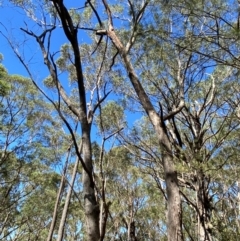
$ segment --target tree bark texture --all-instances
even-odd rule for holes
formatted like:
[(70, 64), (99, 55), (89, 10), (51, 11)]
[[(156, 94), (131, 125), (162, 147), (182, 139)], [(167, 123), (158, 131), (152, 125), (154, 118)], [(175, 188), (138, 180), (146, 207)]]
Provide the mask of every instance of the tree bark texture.
[(133, 221), (131, 222), (130, 223), (130, 241), (138, 241), (137, 237), (136, 237), (135, 222)]
[(92, 177), (89, 176), (89, 174), (90, 173), (92, 173), (92, 152), (91, 147), (90, 132), (90, 128), (82, 125), (83, 151), (83, 159), (85, 164), (89, 171), (88, 174), (84, 169), (83, 171), (83, 175), (82, 180), (83, 184), (84, 206), (86, 218), (86, 228), (88, 239), (88, 241), (97, 241), (100, 239), (99, 222), (99, 217), (100, 211), (99, 206), (96, 200), (94, 189), (94, 185)]
[(170, 141), (167, 135), (167, 130), (165, 129), (165, 125), (162, 118), (158, 115), (153, 106), (148, 96), (144, 90), (140, 81), (138, 77), (135, 72), (130, 60), (126, 48), (122, 44), (115, 32), (113, 26), (109, 23), (108, 35), (111, 39), (113, 43), (118, 50), (121, 57), (126, 70), (128, 73), (129, 78), (142, 105), (152, 124), (153, 125), (163, 153), (162, 157), (165, 176), (166, 185), (167, 193), (167, 206), (168, 204), (167, 217), (168, 241), (182, 241), (181, 216), (181, 200), (178, 183), (177, 173), (174, 167)]
[[(83, 157), (81, 161), (83, 168), (82, 183), (83, 181), (84, 207), (86, 217), (85, 221), (86, 223), (87, 241), (97, 241), (100, 239), (99, 222), (99, 206), (96, 199), (94, 191), (95, 185), (93, 180), (91, 140), (90, 136), (91, 126), (91, 121), (88, 121), (87, 112), (86, 98), (86, 94), (83, 75), (82, 69), (81, 56), (79, 47), (78, 36), (78, 28), (74, 24), (70, 15), (67, 9), (62, 1), (53, 0), (53, 3), (56, 10), (61, 21), (64, 33), (71, 44), (74, 54), (74, 63), (77, 79), (79, 99), (79, 111), (74, 111), (80, 121), (81, 125), (82, 135), (82, 151)], [(72, 103), (68, 104), (70, 110), (74, 110)]]
[(205, 178), (203, 173), (200, 172), (198, 175), (198, 183), (197, 194), (198, 222), (198, 240), (201, 241), (212, 241), (211, 234), (212, 229), (211, 222), (211, 211), (212, 213), (211, 206), (211, 201), (208, 194)]

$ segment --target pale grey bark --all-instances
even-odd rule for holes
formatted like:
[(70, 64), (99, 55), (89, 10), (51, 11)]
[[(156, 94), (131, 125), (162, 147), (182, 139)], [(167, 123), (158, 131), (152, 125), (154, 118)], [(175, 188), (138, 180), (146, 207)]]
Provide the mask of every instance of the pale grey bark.
[[(112, 19), (111, 11), (106, 1), (104, 0), (103, 1), (108, 17), (108, 27), (107, 34), (111, 39), (113, 43), (119, 52), (131, 82), (139, 99), (155, 130), (163, 153), (162, 158), (166, 184), (167, 194), (167, 202), (168, 206), (167, 217), (168, 241), (182, 241), (181, 218), (181, 201), (178, 183), (177, 174), (173, 162), (173, 158), (171, 148), (171, 144), (168, 138), (167, 133), (163, 119), (163, 116), (159, 116), (155, 110), (149, 98), (144, 90), (138, 77), (135, 72), (128, 55), (129, 48), (124, 47), (122, 43), (118, 37), (114, 29)], [(181, 106), (176, 108), (173, 114), (177, 114), (184, 106), (181, 101)], [(130, 38), (131, 43), (127, 44), (127, 46), (131, 46), (134, 39)]]
[[(79, 158), (77, 156), (75, 163), (72, 174), (72, 178), (69, 184), (68, 192), (66, 198), (64, 206), (62, 213), (61, 219), (58, 231), (57, 241), (61, 241), (63, 240), (64, 230), (65, 225), (68, 211), (71, 197), (75, 180), (77, 172), (77, 170), (79, 162)], [(82, 146), (82, 142), (80, 145), (79, 152), (81, 153)]]
[(71, 146), (73, 145), (70, 145), (68, 149), (65, 165), (63, 171), (63, 173), (61, 179), (60, 185), (57, 196), (54, 208), (53, 216), (52, 219), (49, 231), (47, 241), (51, 241), (52, 239), (53, 234), (57, 218), (58, 205), (59, 205), (61, 195), (64, 187), (65, 181), (65, 177), (67, 166), (71, 151)]

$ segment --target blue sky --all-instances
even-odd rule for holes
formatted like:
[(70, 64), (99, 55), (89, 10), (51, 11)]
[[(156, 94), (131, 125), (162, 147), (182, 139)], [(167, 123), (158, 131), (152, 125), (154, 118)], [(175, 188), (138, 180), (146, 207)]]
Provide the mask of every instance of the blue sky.
[[(26, 75), (26, 72), (21, 64), (15, 55), (4, 37), (1, 34), (0, 39), (0, 53), (2, 53), (4, 57), (3, 64), (10, 74), (17, 74)], [(9, 35), (8, 34), (5, 29), (6, 27), (7, 31), (13, 32), (12, 31), (20, 28), (19, 23), (22, 22), (22, 16), (19, 14), (17, 14), (16, 9), (13, 9), (9, 7), (0, 7), (0, 31), (7, 35)]]
[[(34, 76), (39, 84), (44, 78), (48, 76), (49, 72), (44, 64), (41, 52), (35, 39), (29, 36), (25, 36), (23, 32), (19, 28), (25, 28), (25, 23), (29, 24), (31, 29), (36, 29), (36, 25), (32, 24), (23, 12), (18, 8), (10, 6), (0, 7), (0, 31), (5, 35), (13, 39), (15, 43), (19, 44), (19, 50), (22, 56), (23, 54), (27, 62), (29, 61), (30, 66), (33, 71)], [(2, 53), (4, 57), (3, 64), (10, 74), (17, 74), (29, 77), (27, 72), (14, 53), (6, 39), (0, 34), (0, 53)], [(58, 51), (61, 44), (68, 42), (61, 29), (60, 31), (55, 31), (53, 36), (54, 42), (54, 46), (52, 43), (52, 48), (54, 51)], [(138, 113), (133, 114), (129, 112), (125, 112), (129, 126), (132, 126), (136, 119), (142, 115)], [(89, 42), (89, 38), (86, 37), (86, 33), (82, 30), (79, 40), (82, 42)], [(93, 125), (93, 141), (96, 137), (96, 129)], [(109, 96), (108, 100), (116, 100), (116, 98), (113, 94)], [(66, 83), (69, 81), (63, 81)]]

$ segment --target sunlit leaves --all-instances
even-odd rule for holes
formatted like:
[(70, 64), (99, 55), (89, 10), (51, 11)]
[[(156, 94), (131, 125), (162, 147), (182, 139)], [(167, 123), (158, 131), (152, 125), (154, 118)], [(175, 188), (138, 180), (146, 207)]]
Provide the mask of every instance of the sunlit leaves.
[(0, 96), (3, 96), (7, 94), (10, 89), (10, 84), (8, 78), (7, 71), (0, 63)]
[(97, 124), (101, 130), (102, 131), (114, 131), (112, 132), (119, 130), (125, 126), (125, 121), (123, 108), (115, 102), (111, 101), (112, 102), (108, 102), (101, 110), (100, 115), (97, 116), (96, 121)]

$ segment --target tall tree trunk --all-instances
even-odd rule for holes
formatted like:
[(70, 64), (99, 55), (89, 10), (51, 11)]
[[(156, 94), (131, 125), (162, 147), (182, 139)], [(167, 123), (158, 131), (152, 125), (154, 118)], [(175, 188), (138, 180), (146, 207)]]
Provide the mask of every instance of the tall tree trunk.
[(182, 239), (181, 216), (181, 199), (179, 191), (177, 176), (177, 172), (176, 172), (172, 163), (171, 156), (167, 155), (166, 154), (163, 158), (163, 163), (165, 175), (166, 187), (167, 191), (167, 195), (168, 201), (167, 199), (168, 209), (167, 215), (168, 233), (168, 241), (175, 241), (173, 240), (181, 241)]
[(83, 175), (82, 180), (83, 184), (84, 206), (86, 218), (86, 228), (88, 239), (86, 240), (91, 241), (97, 241), (100, 239), (99, 222), (99, 215), (100, 211), (99, 206), (96, 199), (94, 189), (93, 177), (88, 174), (93, 172), (92, 171), (92, 152), (91, 147), (90, 130), (90, 126), (88, 125), (82, 125), (82, 129), (83, 149), (83, 159), (86, 166), (86, 167), (89, 171), (89, 173), (87, 173), (87, 172), (83, 170)]
[[(177, 173), (174, 166), (170, 140), (168, 138), (163, 116), (160, 117), (154, 108), (139, 79), (135, 72), (130, 60), (128, 56), (128, 51), (123, 45), (118, 37), (115, 32), (111, 20), (109, 26), (107, 33), (110, 38), (115, 46), (118, 50), (131, 82), (139, 99), (155, 130), (160, 145), (162, 149), (163, 156), (162, 157), (165, 176), (166, 185), (167, 193), (167, 206), (168, 204), (167, 217), (168, 241), (182, 241), (181, 216), (181, 201), (177, 177)], [(173, 113), (169, 113), (168, 117), (169, 116), (177, 114), (183, 107), (182, 103)], [(110, 10), (106, 2), (104, 0), (106, 9), (110, 17)]]
[(209, 197), (206, 185), (206, 181), (203, 173), (200, 171), (198, 174), (198, 181), (197, 200), (197, 205), (198, 211), (197, 209), (198, 215), (198, 240), (201, 241), (212, 241), (211, 234), (212, 229), (211, 222), (211, 201)]
[[(99, 222), (99, 206), (96, 199), (95, 194), (95, 185), (93, 180), (91, 140), (90, 136), (91, 126), (91, 120), (88, 120), (88, 115), (87, 111), (85, 86), (82, 67), (80, 49), (79, 50), (78, 31), (78, 27), (76, 27), (68, 10), (62, 1), (52, 0), (53, 4), (56, 10), (61, 21), (64, 32), (67, 38), (71, 44), (74, 54), (74, 65), (76, 72), (77, 82), (78, 86), (79, 102), (79, 108), (76, 109), (69, 99), (64, 95), (63, 91), (59, 91), (62, 97), (67, 104), (69, 108), (78, 118), (80, 120), (82, 132), (82, 148), (83, 159), (81, 159), (83, 168), (82, 183), (83, 181), (84, 208), (86, 217), (86, 221), (87, 241), (97, 241), (100, 239)], [(57, 80), (56, 83), (60, 83)]]
[(63, 239), (65, 225), (68, 211), (71, 197), (74, 183), (75, 181), (79, 160), (77, 157), (76, 159), (72, 175), (72, 178), (69, 187), (64, 206), (60, 223), (58, 231), (58, 234), (57, 241), (62, 241)]
[(49, 231), (47, 241), (51, 241), (53, 236), (54, 230), (56, 224), (57, 216), (58, 206), (61, 198), (62, 190), (63, 192), (65, 182), (67, 166), (68, 166), (68, 161), (70, 156), (72, 144), (71, 144), (68, 149), (65, 165), (63, 171), (63, 173), (61, 179), (60, 185), (57, 196), (55, 204), (54, 209), (52, 220)]
[(165, 173), (165, 178), (167, 194), (167, 226), (168, 234), (167, 232), (168, 241), (179, 241), (183, 240), (182, 233), (182, 226), (181, 219), (182, 221), (181, 206), (181, 199), (178, 182), (177, 173), (175, 169), (173, 161), (173, 157), (171, 149), (171, 144), (166, 133), (166, 129), (162, 126), (160, 118), (155, 113), (155, 118), (152, 119), (155, 120), (155, 128), (157, 135), (162, 151), (163, 155), (162, 157), (164, 173)]
[(129, 229), (130, 227), (130, 237), (129, 241), (138, 241), (137, 237), (136, 236), (135, 223), (134, 219), (132, 222), (131, 220), (129, 227), (130, 225)]

